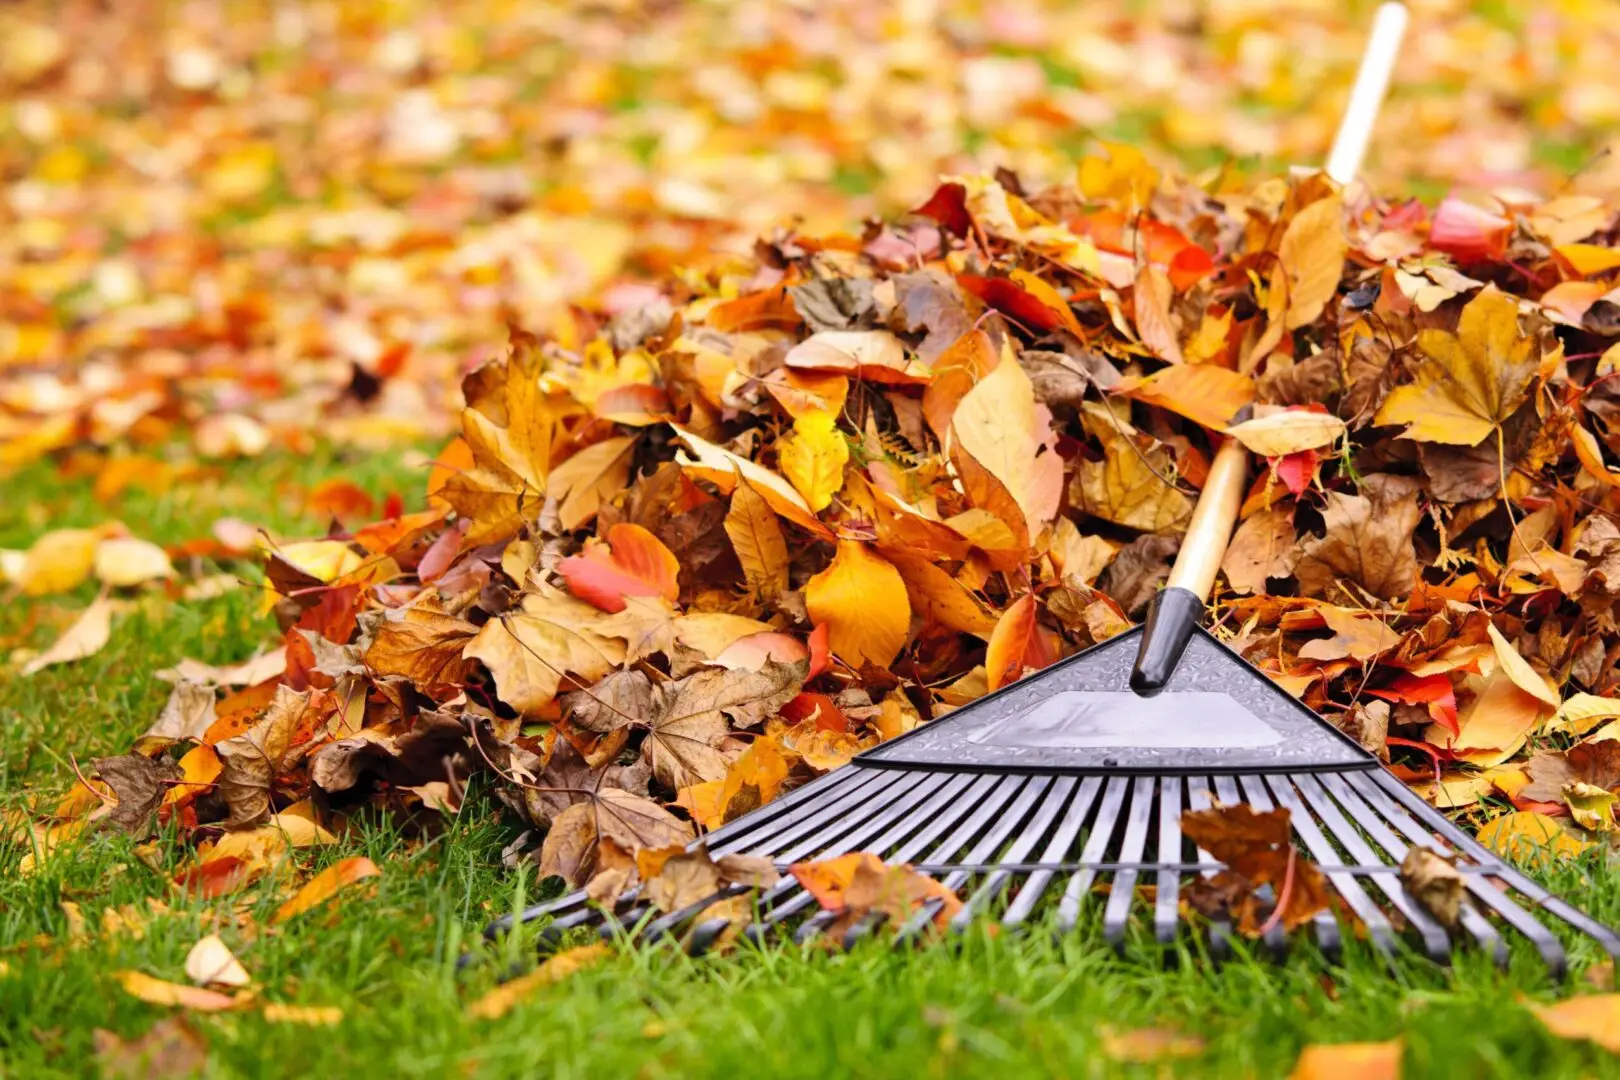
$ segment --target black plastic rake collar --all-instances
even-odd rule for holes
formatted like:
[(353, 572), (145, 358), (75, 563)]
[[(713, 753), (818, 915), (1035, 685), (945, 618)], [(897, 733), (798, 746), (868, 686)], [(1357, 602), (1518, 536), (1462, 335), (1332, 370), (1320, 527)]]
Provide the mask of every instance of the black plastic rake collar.
[[(1378, 951), (1392, 956), (1405, 940), (1439, 963), (1459, 947), (1480, 948), (1505, 965), (1512, 935), (1525, 937), (1557, 977), (1568, 968), (1564, 944), (1539, 916), (1551, 916), (1620, 958), (1620, 937), (1502, 861), (1387, 773), (1371, 755), (1307, 709), (1199, 627), (1163, 695), (1148, 703), (1127, 691), (1136, 629), (857, 757), (851, 764), (721, 828), (701, 840), (713, 853), (769, 856), (780, 867), (862, 850), (917, 867), (965, 897), (953, 930), (984, 917), (1016, 930), (1050, 913), (1059, 929), (1072, 929), (1089, 907), (1100, 904), (1104, 938), (1123, 949), (1131, 922), (1146, 920), (1158, 942), (1169, 946), (1180, 932), (1179, 897), (1184, 883), (1221, 867), (1187, 840), (1179, 828), (1182, 810), (1245, 802), (1257, 809), (1289, 808), (1296, 843), (1320, 866), (1341, 903)], [(521, 913), (515, 921), (550, 920), (542, 939), (559, 940), (570, 930), (595, 926), (604, 936), (675, 937), (694, 953), (704, 951), (730, 927), (728, 919), (705, 916), (716, 902), (744, 891), (730, 888), (674, 913), (661, 914), (633, 890), (608, 909), (576, 892)], [(1404, 890), (1398, 867), (1412, 845), (1455, 857), (1469, 898), (1457, 927), (1447, 930)], [(802, 942), (825, 933), (834, 922), (791, 877), (758, 895), (746, 935), (761, 942), (783, 932)], [(1326, 955), (1338, 956), (1347, 931), (1326, 911), (1311, 923), (1311, 935)], [(922, 938), (937, 911), (924, 907), (894, 934), (899, 943)], [(1210, 950), (1219, 958), (1229, 949), (1230, 927), (1210, 926)], [(1286, 951), (1287, 939), (1279, 927), (1262, 940), (1277, 956)], [(844, 934), (849, 945), (881, 925), (869, 918)], [(491, 938), (512, 929), (509, 916), (485, 931)], [(1151, 902), (1138, 897), (1137, 885), (1155, 886)]]

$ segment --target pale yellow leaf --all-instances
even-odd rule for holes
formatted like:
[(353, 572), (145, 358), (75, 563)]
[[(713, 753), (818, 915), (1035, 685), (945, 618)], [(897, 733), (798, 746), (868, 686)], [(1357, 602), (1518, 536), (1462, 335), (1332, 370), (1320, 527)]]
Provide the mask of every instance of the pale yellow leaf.
[(101, 650), (109, 640), (112, 610), (111, 604), (104, 595), (92, 602), (50, 647), (26, 663), (21, 670), (24, 676), (32, 675), (49, 666), (76, 661), (93, 655)]
[(214, 985), (235, 988), (245, 986), (251, 982), (251, 978), (231, 950), (217, 934), (209, 934), (197, 941), (189, 951), (185, 961), (185, 970), (188, 978), (198, 985)]
[(1266, 457), (1278, 457), (1331, 445), (1346, 432), (1345, 422), (1330, 413), (1290, 409), (1255, 418), (1227, 428), (1225, 433), (1237, 438), (1250, 452)]
[(611, 954), (610, 947), (601, 943), (593, 943), (564, 950), (549, 958), (532, 972), (496, 987), (468, 1007), (467, 1014), (472, 1019), (496, 1019), (505, 1015), (525, 999), (542, 987), (559, 982), (602, 961)]

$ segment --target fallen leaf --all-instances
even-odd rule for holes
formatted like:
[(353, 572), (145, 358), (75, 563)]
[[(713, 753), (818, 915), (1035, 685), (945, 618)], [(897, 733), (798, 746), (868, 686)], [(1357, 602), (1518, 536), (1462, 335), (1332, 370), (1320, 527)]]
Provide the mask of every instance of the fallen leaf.
[(304, 1006), (273, 1003), (266, 1003), (261, 1010), (261, 1016), (269, 1023), (292, 1023), (313, 1026), (333, 1026), (342, 1022), (345, 1010), (336, 1006)]
[(380, 875), (381, 871), (372, 860), (362, 855), (340, 860), (327, 867), (304, 885), (296, 894), (277, 909), (272, 922), (280, 924), (324, 904), (346, 887), (364, 879)]
[(169, 1080), (198, 1075), (206, 1069), (209, 1045), (182, 1015), (160, 1021), (137, 1038), (126, 1040), (107, 1030), (98, 1028), (92, 1033), (96, 1065), (108, 1080)]
[(1136, 1064), (1157, 1064), (1201, 1056), (1206, 1050), (1206, 1040), (1171, 1028), (1153, 1027), (1121, 1032), (1105, 1026), (1098, 1031), (1103, 1055), (1113, 1062)]
[(1478, 445), (1514, 412), (1525, 399), (1538, 364), (1535, 339), (1520, 333), (1517, 301), (1489, 286), (1465, 306), (1456, 335), (1433, 329), (1421, 331), (1416, 341), (1423, 357), (1415, 372), (1415, 382), (1392, 390), (1374, 419), (1377, 424), (1407, 424), (1403, 437), (1421, 441), (1470, 446)]
[(625, 642), (604, 632), (599, 610), (577, 600), (559, 595), (531, 593), (525, 596), (521, 610), (490, 620), (464, 648), (463, 657), (483, 662), (494, 677), (501, 699), (521, 713), (538, 713), (554, 699), (564, 674), (571, 674), (593, 683), (625, 661)]
[(1406, 478), (1380, 474), (1364, 478), (1361, 496), (1330, 491), (1323, 512), (1325, 534), (1303, 540), (1294, 573), (1304, 596), (1330, 596), (1343, 590), (1342, 581), (1349, 581), (1376, 597), (1386, 599), (1406, 596), (1415, 584), (1419, 570), (1412, 538), (1420, 517), (1416, 483)]
[(39, 537), (29, 549), (19, 569), (7, 576), (21, 588), (24, 595), (35, 597), (74, 590), (88, 578), (93, 568), (99, 537), (93, 529), (62, 529), (50, 531)]
[(564, 950), (550, 957), (533, 971), (496, 987), (468, 1006), (467, 1014), (470, 1019), (494, 1020), (504, 1016), (540, 988), (560, 982), (603, 961), (612, 953), (607, 944), (593, 943)]
[(1464, 880), (1455, 865), (1455, 856), (1447, 857), (1425, 847), (1414, 846), (1409, 848), (1400, 866), (1400, 880), (1410, 896), (1443, 926), (1453, 928), (1457, 926), (1466, 891)]
[(1348, 247), (1343, 221), (1344, 206), (1338, 195), (1331, 195), (1315, 201), (1295, 215), (1285, 231), (1278, 249), (1278, 260), (1288, 280), (1285, 329), (1293, 330), (1315, 321), (1337, 290)]
[(1344, 436), (1347, 429), (1343, 420), (1333, 414), (1306, 409), (1288, 409), (1248, 420), (1225, 429), (1225, 433), (1236, 438), (1251, 452), (1264, 457), (1280, 457), (1331, 445)]
[(772, 600), (788, 589), (788, 550), (780, 523), (764, 498), (747, 481), (740, 481), (733, 490), (724, 528), (741, 565), (748, 588), (764, 600)]
[(1020, 508), (1030, 535), (1037, 533), (1055, 513), (1061, 489), (1061, 471), (1053, 472), (1055, 455), (1040, 453), (1033, 386), (1021, 366), (1006, 357), (963, 396), (951, 417), (951, 431), (957, 446), (1000, 482)]
[(744, 727), (762, 723), (801, 691), (808, 663), (782, 664), (768, 661), (759, 671), (704, 669), (683, 679), (657, 687), (656, 711), (648, 721), (649, 733), (643, 749), (655, 775), (672, 790), (725, 777), (728, 761), (718, 748), (733, 726)]
[(541, 849), (539, 876), (558, 876), (574, 888), (589, 880), (601, 867), (602, 850), (610, 844), (632, 856), (643, 847), (665, 847), (688, 842), (694, 838), (690, 826), (651, 800), (622, 790), (604, 787), (588, 799), (569, 806), (555, 817)]
[(1174, 485), (1175, 471), (1171, 457), (1160, 444), (1144, 448), (1137, 443), (1135, 429), (1114, 417), (1104, 406), (1089, 402), (1082, 408), (1086, 430), (1103, 444), (1102, 461), (1082, 460), (1070, 488), (1070, 499), (1088, 513), (1114, 523), (1148, 532), (1168, 531), (1187, 519), (1191, 512), (1192, 500)]
[(993, 691), (1022, 677), (1027, 669), (1039, 669), (1052, 662), (1040, 635), (1034, 594), (1025, 594), (1012, 604), (1002, 615), (989, 639), (985, 663), (989, 690)]
[(93, 573), (105, 585), (112, 588), (130, 587), (150, 581), (172, 577), (175, 573), (164, 550), (151, 542), (132, 537), (116, 537), (102, 540), (96, 545), (93, 561)]
[(1224, 430), (1236, 415), (1255, 400), (1255, 386), (1251, 376), (1214, 365), (1174, 365), (1144, 378), (1132, 378), (1122, 381), (1114, 390), (1119, 394), (1168, 409), (1212, 430)]
[(198, 940), (188, 952), (185, 963), (186, 976), (201, 987), (211, 985), (237, 988), (249, 985), (252, 980), (230, 949), (217, 934), (209, 934)]
[(563, 559), (558, 565), (558, 571), (567, 583), (570, 592), (605, 612), (618, 613), (626, 608), (625, 598), (635, 596), (661, 596), (672, 602), (678, 598), (680, 562), (655, 535), (638, 525), (621, 522), (611, 527), (605, 541), (588, 542), (582, 554)]
[(809, 580), (805, 587), (805, 604), (814, 623), (828, 627), (831, 652), (856, 668), (864, 664), (888, 666), (906, 643), (910, 625), (910, 607), (904, 581), (894, 567), (859, 541), (840, 540), (832, 564)]
[[(829, 411), (813, 410), (795, 418), (792, 432), (778, 443), (779, 462), (783, 473), (803, 497), (810, 510), (818, 512), (826, 508), (843, 485), (844, 470), (849, 460), (848, 444), (836, 428), (835, 419)], [(746, 482), (738, 484), (739, 488), (747, 488)]]
[(1497, 628), (1494, 623), (1489, 623), (1486, 627), (1502, 670), (1518, 688), (1533, 697), (1555, 708), (1560, 705), (1560, 696), (1544, 677), (1537, 673)]
[(50, 647), (23, 665), (21, 674), (29, 677), (50, 666), (77, 661), (95, 655), (106, 645), (110, 637), (112, 605), (104, 595), (94, 600), (57, 639)]
[(237, 1008), (242, 1002), (237, 998), (206, 989), (164, 981), (135, 970), (122, 970), (114, 973), (113, 977), (127, 993), (151, 1004), (166, 1006), (176, 1006), (198, 1012), (216, 1012)]
[(1544, 865), (1578, 857), (1586, 850), (1586, 845), (1560, 827), (1555, 819), (1530, 811), (1517, 811), (1491, 819), (1479, 831), (1477, 837), (1480, 843), (1500, 855), (1518, 862)]
[[(1243, 934), (1256, 937), (1275, 918), (1285, 929), (1293, 930), (1328, 908), (1331, 894), (1322, 872), (1294, 848), (1291, 833), (1291, 815), (1287, 809), (1256, 811), (1244, 803), (1211, 809), (1182, 811), (1181, 826), (1187, 837), (1227, 867), (1208, 879), (1197, 880), (1188, 900), (1207, 915), (1225, 913), (1235, 918)], [(1271, 899), (1260, 894), (1269, 886)], [(1280, 903), (1280, 911), (1266, 911)]]
[(1397, 1039), (1380, 1043), (1352, 1043), (1311, 1045), (1303, 1048), (1289, 1080), (1399, 1080), (1402, 1071), (1403, 1041)]
[(1586, 995), (1550, 1005), (1529, 1005), (1530, 1010), (1553, 1035), (1560, 1038), (1587, 1040), (1612, 1053), (1620, 1053), (1620, 993)]
[(1233, 591), (1246, 594), (1265, 592), (1268, 578), (1288, 578), (1300, 558), (1300, 547), (1293, 523), (1294, 513), (1292, 506), (1278, 506), (1251, 515), (1239, 525), (1223, 557), (1221, 569)]

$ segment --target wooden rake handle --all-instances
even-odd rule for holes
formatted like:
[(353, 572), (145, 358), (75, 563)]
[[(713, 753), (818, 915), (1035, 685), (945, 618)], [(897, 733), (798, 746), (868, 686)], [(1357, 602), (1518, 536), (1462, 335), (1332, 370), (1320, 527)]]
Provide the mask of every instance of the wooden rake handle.
[[(1217, 451), (1165, 588), (1155, 597), (1149, 609), (1129, 685), (1142, 697), (1157, 694), (1169, 682), (1201, 617), (1234, 528), (1243, 497), (1247, 466), (1246, 451), (1236, 439), (1228, 436)], [(1339, 185), (1349, 184), (1358, 173), (1404, 35), (1408, 16), (1404, 3), (1388, 2), (1379, 8), (1325, 172)]]

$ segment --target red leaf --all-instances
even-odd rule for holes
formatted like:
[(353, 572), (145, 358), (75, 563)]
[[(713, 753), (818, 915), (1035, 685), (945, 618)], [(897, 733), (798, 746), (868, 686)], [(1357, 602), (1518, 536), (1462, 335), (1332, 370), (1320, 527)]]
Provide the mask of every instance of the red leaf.
[(957, 279), (965, 290), (1015, 321), (1027, 327), (1050, 331), (1067, 327), (1067, 322), (1061, 315), (1010, 279), (985, 277), (971, 274), (960, 274)]
[(1429, 247), (1450, 255), (1462, 263), (1502, 260), (1506, 253), (1513, 222), (1459, 199), (1447, 198), (1438, 207), (1430, 226)]
[(1306, 490), (1315, 476), (1318, 457), (1316, 450), (1304, 450), (1271, 460), (1277, 476), (1293, 495), (1298, 496)]
[(642, 526), (621, 522), (610, 529), (606, 541), (591, 540), (581, 554), (564, 559), (559, 563), (558, 570), (575, 596), (606, 612), (616, 613), (624, 610), (626, 596), (662, 596), (673, 602), (678, 596), (679, 561), (658, 538)]
[(925, 203), (914, 209), (914, 213), (931, 218), (948, 231), (964, 237), (972, 228), (972, 219), (965, 204), (966, 192), (964, 185), (954, 183), (941, 184)]
[(1386, 700), (1409, 704), (1423, 704), (1427, 706), (1430, 717), (1448, 730), (1453, 737), (1459, 736), (1458, 714), (1454, 690), (1448, 674), (1435, 674), (1421, 677), (1403, 673), (1387, 687), (1367, 691), (1373, 696)]
[(825, 731), (848, 732), (850, 722), (828, 695), (815, 692), (802, 692), (781, 708), (782, 717), (796, 724), (814, 715), (817, 729)]
[(824, 623), (814, 627), (808, 638), (808, 643), (810, 658), (810, 667), (806, 678), (811, 679), (827, 670), (830, 663), (830, 624)]

